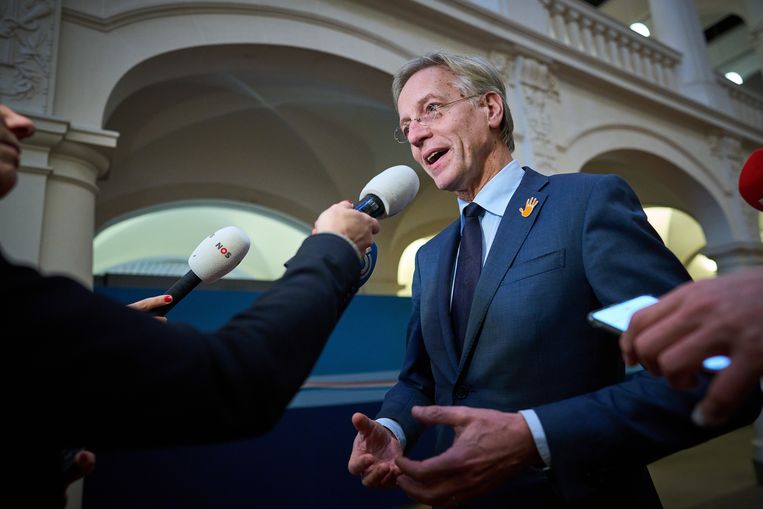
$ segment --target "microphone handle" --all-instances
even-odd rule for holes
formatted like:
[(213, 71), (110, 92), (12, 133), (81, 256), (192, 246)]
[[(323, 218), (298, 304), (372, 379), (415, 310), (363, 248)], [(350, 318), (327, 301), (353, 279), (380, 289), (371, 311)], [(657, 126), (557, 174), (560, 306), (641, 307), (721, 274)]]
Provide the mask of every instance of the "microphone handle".
[(171, 295), (173, 298), (172, 302), (166, 305), (150, 310), (150, 314), (154, 316), (164, 316), (202, 281), (191, 269), (186, 274), (172, 285), (165, 293)]
[(373, 194), (368, 194), (358, 203), (354, 207), (354, 209), (367, 214), (375, 218), (382, 216), (385, 212), (382, 200), (377, 196)]

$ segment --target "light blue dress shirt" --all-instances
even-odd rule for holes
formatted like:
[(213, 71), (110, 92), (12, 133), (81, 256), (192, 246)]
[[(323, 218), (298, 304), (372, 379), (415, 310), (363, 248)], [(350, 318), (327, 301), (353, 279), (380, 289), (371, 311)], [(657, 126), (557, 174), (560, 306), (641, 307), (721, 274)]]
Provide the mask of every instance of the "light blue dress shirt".
[[(475, 197), (473, 201), (482, 207), (485, 211), (480, 220), (483, 235), (482, 254), (482, 263), (484, 264), (491, 248), (504, 213), (508, 204), (519, 185), (524, 175), (524, 171), (517, 161), (512, 161), (490, 180), (485, 185)], [(539, 419), (533, 410), (529, 409), (518, 412), (525, 418), (531, 432), (540, 456), (548, 468), (552, 464), (546, 436)], [(396, 437), (404, 450), (406, 443), (406, 439), (404, 431), (396, 421), (386, 418), (379, 418), (378, 422), (390, 430)], [(463, 230), (463, 210), (470, 202), (458, 199), (458, 204), (461, 215), (461, 227)]]

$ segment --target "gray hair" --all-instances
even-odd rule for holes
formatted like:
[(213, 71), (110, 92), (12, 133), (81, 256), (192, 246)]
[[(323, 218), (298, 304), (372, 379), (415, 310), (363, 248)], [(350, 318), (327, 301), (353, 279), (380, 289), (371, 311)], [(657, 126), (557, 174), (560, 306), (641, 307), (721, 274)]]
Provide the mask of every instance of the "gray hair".
[(393, 77), (392, 91), (394, 103), (396, 108), (401, 90), (412, 76), (419, 71), (430, 67), (437, 66), (445, 67), (454, 73), (457, 78), (456, 85), (464, 97), (472, 95), (480, 95), (489, 92), (494, 92), (499, 95), (504, 107), (504, 117), (501, 123), (501, 137), (511, 152), (515, 148), (513, 136), (513, 122), (510, 110), (506, 100), (505, 85), (498, 70), (491, 63), (479, 56), (469, 56), (450, 54), (442, 52), (433, 52), (409, 61), (400, 68)]

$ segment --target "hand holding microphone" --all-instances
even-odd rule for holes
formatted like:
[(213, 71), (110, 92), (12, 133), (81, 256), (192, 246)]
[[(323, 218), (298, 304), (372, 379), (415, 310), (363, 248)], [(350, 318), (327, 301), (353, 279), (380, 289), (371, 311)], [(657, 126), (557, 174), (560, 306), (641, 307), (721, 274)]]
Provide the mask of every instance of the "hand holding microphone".
[(349, 201), (345, 200), (331, 206), (322, 213), (315, 222), (314, 233), (321, 233), (329, 232), (341, 235), (351, 241), (355, 246), (360, 254), (364, 253), (371, 245), (374, 235), (379, 232), (379, 224), (376, 219), (368, 215), (358, 213)]
[[(414, 170), (407, 166), (399, 165), (389, 168), (372, 178), (360, 193), (358, 203), (353, 206), (347, 201), (336, 204), (322, 214), (316, 222), (313, 232), (330, 231), (343, 235), (355, 245), (361, 255), (361, 287), (370, 277), (376, 264), (377, 250), (371, 236), (379, 232), (379, 226), (376, 220), (392, 216), (404, 209), (415, 197), (419, 189), (419, 180)], [(352, 218), (367, 218), (361, 222), (372, 227), (351, 230), (342, 222)], [(344, 218), (340, 217), (334, 207), (344, 208)], [(353, 210), (364, 213), (360, 216)]]
[(164, 306), (151, 309), (150, 313), (156, 316), (164, 316), (192, 290), (201, 282), (212, 283), (218, 280), (238, 266), (248, 252), (250, 245), (250, 239), (242, 230), (234, 226), (228, 226), (211, 234), (200, 243), (190, 256), (188, 262), (190, 269), (186, 274), (169, 288), (165, 293), (172, 296), (172, 302)]

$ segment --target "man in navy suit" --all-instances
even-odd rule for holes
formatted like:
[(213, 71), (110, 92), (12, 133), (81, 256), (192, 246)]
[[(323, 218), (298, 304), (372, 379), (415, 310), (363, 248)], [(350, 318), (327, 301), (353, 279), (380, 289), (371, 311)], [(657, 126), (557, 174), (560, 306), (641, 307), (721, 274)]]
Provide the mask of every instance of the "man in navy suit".
[[(413, 156), (440, 189), (455, 193), (463, 215), (417, 251), (406, 353), (397, 384), (387, 393), (376, 421), (356, 412), (352, 420), (358, 431), (347, 468), (369, 487), (399, 486), (419, 502), (444, 507), (660, 507), (660, 503), (645, 466), (649, 462), (729, 429), (704, 430), (693, 427), (689, 417), (701, 391), (681, 393), (645, 373), (627, 380), (616, 337), (588, 325), (589, 311), (643, 294), (661, 295), (690, 277), (651, 227), (633, 190), (618, 176), (581, 174), (545, 176), (513, 160), (513, 127), (500, 74), (481, 58), (436, 53), (412, 60), (394, 76), (393, 93), (400, 120), (396, 139), (410, 144)], [(437, 456), (419, 463), (403, 457), (427, 425), (437, 425)], [(752, 421), (760, 407), (756, 400), (729, 427)]]
[[(161, 447), (216, 442), (260, 435), (273, 427), (312, 369), (339, 318), (357, 290), (360, 276), (360, 258), (379, 228), (377, 220), (353, 209), (349, 202), (339, 203), (322, 212), (315, 224), (315, 233), (306, 239), (290, 262), (283, 277), (246, 309), (215, 331), (206, 333), (181, 324), (163, 323), (148, 315), (95, 294), (69, 278), (43, 275), (31, 268), (9, 262), (0, 253), (0, 293), (3, 303), (5, 372), (4, 399), (8, 449), (5, 454), (11, 466), (5, 480), (23, 499), (23, 507), (62, 507), (65, 484), (71, 480), (62, 470), (61, 450), (84, 444), (90, 447)], [(0, 103), (0, 198), (10, 192), (16, 181), (21, 140), (34, 134), (33, 122)], [(161, 300), (161, 296), (134, 304), (138, 308), (152, 308)]]

